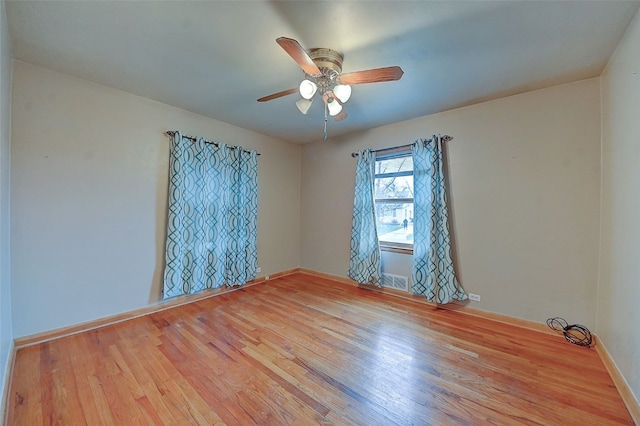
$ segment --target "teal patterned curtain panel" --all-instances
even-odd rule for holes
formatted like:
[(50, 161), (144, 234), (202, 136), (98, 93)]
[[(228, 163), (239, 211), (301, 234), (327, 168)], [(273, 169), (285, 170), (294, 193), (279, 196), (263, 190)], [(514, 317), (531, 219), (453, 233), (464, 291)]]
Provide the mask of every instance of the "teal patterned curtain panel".
[(381, 267), (380, 252), (377, 234), (374, 195), (375, 153), (371, 150), (359, 151), (356, 169), (356, 177), (350, 249), (350, 263), (348, 276), (360, 284), (366, 284), (381, 285)]
[(257, 151), (247, 151), (240, 147), (209, 143), (201, 138), (194, 142), (175, 131), (171, 142), (168, 222), (163, 295), (165, 299), (185, 294), (192, 294), (207, 289), (244, 284), (255, 277), (257, 266), (257, 211), (258, 201), (257, 174)]
[(445, 304), (455, 300), (464, 300), (469, 298), (456, 279), (451, 254), (451, 247), (448, 220), (448, 214), (443, 167), (442, 148), (442, 142), (440, 136), (434, 136), (428, 140), (418, 140), (412, 146), (412, 150), (414, 166), (414, 239), (412, 276), (414, 294), (425, 295), (428, 301), (440, 304)]

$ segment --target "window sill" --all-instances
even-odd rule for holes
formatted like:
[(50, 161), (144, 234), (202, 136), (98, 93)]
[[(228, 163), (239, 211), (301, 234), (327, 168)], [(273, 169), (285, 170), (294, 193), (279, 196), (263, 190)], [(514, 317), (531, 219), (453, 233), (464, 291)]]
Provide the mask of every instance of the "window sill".
[(392, 246), (384, 245), (380, 245), (380, 251), (386, 252), (390, 252), (402, 254), (411, 255), (413, 254), (413, 249), (411, 248), (404, 248)]

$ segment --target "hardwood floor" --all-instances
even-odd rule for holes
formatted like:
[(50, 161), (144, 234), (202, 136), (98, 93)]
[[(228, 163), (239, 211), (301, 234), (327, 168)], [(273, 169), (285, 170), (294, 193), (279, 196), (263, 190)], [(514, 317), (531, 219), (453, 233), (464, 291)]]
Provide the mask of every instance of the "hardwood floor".
[(568, 344), (562, 337), (519, 328), (378, 293), (303, 274), (296, 274), (110, 326), (21, 349), (17, 352), (8, 413), (9, 425), (123, 425), (127, 424), (208, 425), (292, 424), (371, 425), (487, 425), (630, 425), (634, 424), (595, 350)]

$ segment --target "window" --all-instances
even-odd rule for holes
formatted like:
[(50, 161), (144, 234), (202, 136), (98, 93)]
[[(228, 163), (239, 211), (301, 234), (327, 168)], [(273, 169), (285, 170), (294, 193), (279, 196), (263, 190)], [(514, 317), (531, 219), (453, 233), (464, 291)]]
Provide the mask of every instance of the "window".
[(413, 177), (413, 160), (411, 150), (407, 148), (402, 150), (377, 154), (375, 168), (375, 199), (378, 237), (381, 248), (413, 249), (413, 200), (414, 196)]

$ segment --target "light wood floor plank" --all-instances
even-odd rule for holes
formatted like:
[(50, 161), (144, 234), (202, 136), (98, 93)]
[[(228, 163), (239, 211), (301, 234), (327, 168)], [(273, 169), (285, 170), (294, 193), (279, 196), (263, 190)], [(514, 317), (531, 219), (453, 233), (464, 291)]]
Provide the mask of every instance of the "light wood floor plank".
[(318, 424), (323, 425), (633, 425), (632, 419), (596, 351), (567, 343), (561, 336), (522, 328), (458, 312), (430, 307), (414, 300), (395, 297), (306, 274), (298, 273), (127, 321), (17, 350), (8, 417), (10, 425), (86, 424), (91, 425), (157, 424), (178, 425)]

